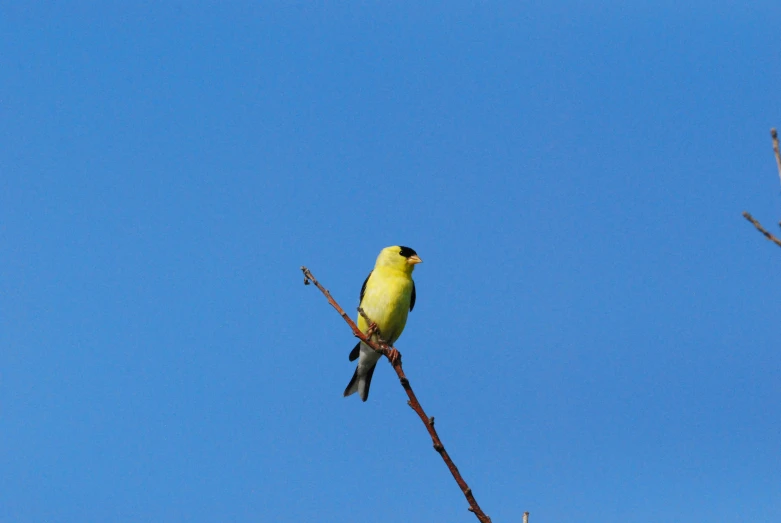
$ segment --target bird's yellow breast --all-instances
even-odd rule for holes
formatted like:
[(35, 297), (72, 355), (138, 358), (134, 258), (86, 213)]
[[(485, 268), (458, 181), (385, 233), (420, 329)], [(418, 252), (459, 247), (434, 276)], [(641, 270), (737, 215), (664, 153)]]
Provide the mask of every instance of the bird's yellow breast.
[[(405, 326), (409, 310), (413, 284), (411, 276), (401, 271), (380, 267), (376, 267), (367, 281), (361, 305), (365, 312), (379, 327), (382, 338), (387, 342), (391, 344), (395, 342), (401, 334)], [(359, 328), (365, 333), (368, 329), (368, 322), (360, 315), (358, 321)]]

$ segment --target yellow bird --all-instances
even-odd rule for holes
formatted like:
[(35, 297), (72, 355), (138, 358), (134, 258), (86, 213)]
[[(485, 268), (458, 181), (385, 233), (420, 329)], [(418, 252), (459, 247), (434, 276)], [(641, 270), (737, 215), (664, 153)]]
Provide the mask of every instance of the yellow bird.
[[(382, 250), (377, 258), (375, 266), (363, 284), (360, 294), (360, 305), (366, 314), (377, 326), (380, 334), (374, 333), (371, 340), (381, 340), (391, 345), (399, 338), (405, 326), (408, 313), (414, 308), (416, 297), (415, 285), (411, 276), (415, 266), (422, 261), (412, 248), (401, 246), (391, 246)], [(382, 355), (360, 341), (349, 354), (349, 361), (358, 360), (358, 365), (352, 378), (344, 392), (345, 397), (357, 392), (364, 402), (368, 399), (369, 389), (375, 366)], [(369, 322), (360, 314), (357, 322), (361, 331), (365, 333), (369, 330)]]

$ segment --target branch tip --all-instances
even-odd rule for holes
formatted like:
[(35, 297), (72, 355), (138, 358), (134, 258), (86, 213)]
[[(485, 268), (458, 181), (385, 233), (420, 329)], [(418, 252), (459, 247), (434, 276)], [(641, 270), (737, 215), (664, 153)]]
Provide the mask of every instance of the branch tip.
[(779, 147), (779, 143), (778, 136), (776, 129), (772, 127), (771, 132), (772, 144), (775, 157), (780, 179), (781, 177), (781, 151)]
[(309, 285), (310, 283), (309, 273), (308, 269), (304, 266), (301, 266), (300, 269), (304, 274), (304, 285)]
[(774, 243), (780, 247), (781, 247), (781, 240), (780, 240), (769, 232), (749, 213), (744, 211), (742, 214), (744, 218), (753, 224), (757, 230), (761, 232), (766, 238)]

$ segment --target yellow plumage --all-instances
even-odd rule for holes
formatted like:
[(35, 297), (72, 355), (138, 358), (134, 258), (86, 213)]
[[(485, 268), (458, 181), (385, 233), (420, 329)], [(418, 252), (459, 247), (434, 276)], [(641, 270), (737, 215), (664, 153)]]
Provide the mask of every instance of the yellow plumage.
[[(408, 312), (415, 306), (415, 286), (411, 276), (415, 265), (421, 261), (413, 249), (400, 246), (393, 246), (383, 249), (377, 259), (375, 267), (366, 280), (361, 291), (360, 305), (368, 317), (377, 324), (379, 335), (375, 334), (372, 339), (380, 338), (389, 344), (393, 344), (400, 336), (406, 324)], [(352, 379), (344, 392), (344, 397), (358, 392), (362, 400), (366, 401), (368, 397), (369, 387), (375, 366), (381, 355), (362, 343), (358, 343), (350, 354), (350, 362), (358, 358), (359, 362)], [(369, 324), (363, 316), (359, 316), (358, 325), (361, 331), (367, 333)]]

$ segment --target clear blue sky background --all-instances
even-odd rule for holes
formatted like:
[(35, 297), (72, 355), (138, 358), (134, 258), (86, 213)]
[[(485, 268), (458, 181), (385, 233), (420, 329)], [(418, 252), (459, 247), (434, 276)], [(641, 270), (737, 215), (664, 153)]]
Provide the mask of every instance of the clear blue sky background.
[(347, 357), (354, 338), (316, 289), (303, 286), (299, 266), (307, 264), (350, 312), (380, 248), (397, 243), (414, 247), (425, 261), (415, 272), (419, 299), (399, 343), (407, 374), (478, 500), (496, 523), (518, 522), (528, 509), (533, 523), (705, 521), (778, 522), (781, 518), (781, 365), (779, 317), (781, 251), (761, 237), (739, 214), (747, 209), (772, 229), (781, 216), (781, 191), (767, 131), (781, 124), (781, 2), (768, 2), (502, 3), (219, 3), (11, 3), (0, 9), (0, 520), (25, 522), (186, 521), (394, 522), (475, 521), (386, 362), (377, 369), (368, 403), (340, 396), (354, 369)]

